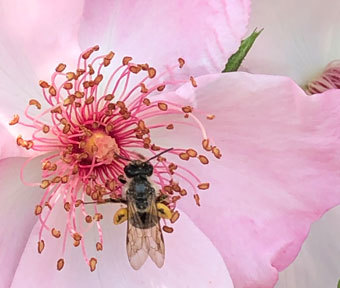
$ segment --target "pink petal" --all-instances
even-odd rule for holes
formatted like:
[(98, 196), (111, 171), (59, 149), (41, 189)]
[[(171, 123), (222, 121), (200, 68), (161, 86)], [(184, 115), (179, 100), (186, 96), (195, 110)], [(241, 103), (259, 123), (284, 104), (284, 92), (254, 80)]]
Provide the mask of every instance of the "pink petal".
[[(0, 265), (0, 287), (10, 287), (11, 282), (14, 275), (22, 253), (24, 250), (26, 242), (36, 221), (36, 217), (34, 214), (34, 206), (40, 201), (41, 193), (36, 188), (24, 186), (21, 182), (19, 176), (21, 166), (24, 162), (26, 158), (9, 158), (0, 160), (0, 181), (1, 185), (0, 202), (2, 203), (0, 213)], [(30, 170), (30, 175), (25, 175), (26, 181), (32, 181), (38, 177), (40, 173), (39, 169), (35, 171)]]
[(264, 30), (247, 56), (243, 64), (247, 71), (254, 73), (258, 73), (284, 75), (291, 77), (300, 85), (304, 85), (309, 81), (321, 74), (328, 63), (339, 58), (340, 40), (340, 26), (338, 13), (340, 8), (340, 2), (331, 0), (319, 1), (299, 0), (301, 1), (289, 0), (280, 0), (276, 1), (266, 0), (257, 0), (252, 2), (252, 10), (249, 31), (252, 31), (255, 27), (264, 28)]
[[(193, 90), (197, 104), (197, 108), (216, 115), (215, 120), (205, 121), (208, 135), (215, 140), (223, 155), (220, 161), (211, 156), (209, 165), (202, 167), (197, 159), (188, 160), (191, 170), (200, 176), (201, 182), (211, 182), (211, 190), (200, 192), (201, 208), (194, 207), (192, 196), (187, 197), (186, 201), (180, 201), (181, 206), (213, 242), (223, 255), (235, 287), (269, 288), (274, 286), (280, 271), (287, 267), (295, 258), (309, 230), (310, 224), (316, 220), (328, 209), (339, 203), (340, 199), (339, 178), (339, 131), (340, 115), (339, 110), (340, 92), (336, 90), (329, 91), (321, 95), (307, 96), (292, 80), (282, 77), (258, 75), (243, 73), (227, 73), (229, 74), (204, 76), (197, 79), (198, 88), (194, 89), (189, 84), (176, 92), (191, 100)], [(174, 128), (173, 141), (177, 143), (186, 143), (201, 153), (207, 154), (201, 147), (199, 141), (194, 142), (200, 132), (191, 128), (187, 129), (178, 127)], [(163, 140), (169, 142), (169, 132)]]
[[(80, 52), (77, 36), (80, 18), (82, 14), (82, 1), (80, 0), (70, 2), (66, 1), (43, 1), (39, 0), (24, 2), (16, 1), (0, 1), (1, 10), (7, 12), (0, 15), (0, 62), (3, 68), (0, 72), (0, 93), (1, 97), (0, 114), (0, 125), (12, 135), (17, 134), (17, 129), (7, 126), (14, 114), (22, 115), (30, 98), (38, 99), (43, 105), (41, 89), (38, 84), (41, 79), (48, 80), (59, 62), (68, 63), (71, 58), (74, 64)], [(8, 148), (4, 142), (0, 144), (0, 157), (9, 157), (18, 155), (14, 146), (9, 149), (10, 144), (14, 143), (8, 139)], [(25, 134), (22, 128), (19, 134)]]
[(80, 37), (83, 49), (98, 43), (104, 50), (111, 49), (118, 53), (119, 57), (128, 55), (133, 57), (138, 64), (147, 62), (159, 69), (178, 65), (177, 59), (181, 57), (185, 59), (188, 67), (187, 73), (197, 75), (221, 71), (230, 55), (238, 49), (241, 40), (245, 33), (250, 11), (250, 1), (230, 0), (206, 1), (202, 0), (186, 1), (173, 1), (161, 2), (156, 0), (150, 1), (111, 1), (103, 0), (99, 1), (86, 1), (82, 26)]
[[(104, 238), (103, 251), (98, 253), (95, 249), (98, 236), (95, 227), (85, 234), (86, 247), (89, 257), (96, 257), (98, 261), (96, 269), (93, 273), (82, 258), (81, 247), (74, 248), (69, 238), (67, 248), (66, 247), (65, 264), (62, 271), (57, 271), (56, 262), (61, 256), (62, 239), (55, 239), (50, 235), (44, 235), (46, 247), (40, 256), (37, 252), (37, 242), (39, 230), (38, 224), (34, 227), (26, 246), (12, 284), (11, 288), (22, 287), (75, 287), (114, 287), (118, 288), (133, 287), (147, 288), (154, 287), (189, 287), (193, 288), (220, 287), (233, 287), (230, 277), (221, 256), (209, 240), (191, 221), (183, 212), (173, 233), (164, 235), (166, 247), (166, 262), (162, 269), (157, 268), (150, 258), (141, 269), (136, 271), (131, 268), (128, 262), (126, 252), (126, 223), (116, 226), (112, 222), (112, 218), (118, 206), (109, 204), (100, 206), (100, 211), (104, 216), (102, 223)], [(62, 230), (65, 224), (64, 216), (66, 214), (63, 208), (59, 207), (50, 222), (51, 226)]]
[(311, 228), (311, 231), (295, 261), (286, 269), (279, 274), (279, 280), (277, 284), (277, 288), (290, 288), (307, 287), (311, 288), (328, 287), (337, 287), (340, 276), (339, 258), (340, 260), (339, 239), (340, 207), (339, 205), (328, 212), (318, 221), (314, 223)]
[[(36, 0), (28, 2), (24, 2), (17, 0), (13, 1), (1, 1), (1, 9), (6, 12), (1, 15), (0, 38), (6, 37), (10, 37), (10, 43), (4, 43), (5, 46), (9, 44), (20, 46), (20, 52), (26, 56), (34, 69), (37, 73), (39, 78), (50, 74), (56, 66), (56, 61), (67, 61), (79, 55), (79, 48), (77, 35), (81, 16), (83, 11), (83, 0), (69, 1), (48, 1)], [(18, 77), (18, 74), (12, 76)]]

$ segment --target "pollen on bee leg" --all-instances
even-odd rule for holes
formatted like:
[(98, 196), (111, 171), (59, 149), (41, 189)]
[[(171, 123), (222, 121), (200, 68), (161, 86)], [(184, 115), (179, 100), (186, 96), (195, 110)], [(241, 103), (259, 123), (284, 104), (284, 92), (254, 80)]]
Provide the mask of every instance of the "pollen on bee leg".
[(9, 125), (14, 125), (18, 123), (20, 118), (18, 114), (15, 114), (12, 119), (9, 123)]
[(158, 216), (164, 219), (170, 219), (172, 217), (172, 213), (170, 209), (165, 205), (163, 203), (159, 203), (159, 201), (156, 205), (157, 207), (158, 213), (159, 211)]
[(113, 221), (115, 225), (116, 225), (120, 224), (124, 222), (128, 219), (128, 212), (126, 208), (121, 208), (114, 214)]
[(89, 261), (90, 271), (93, 272), (96, 268), (97, 263), (97, 259), (95, 258), (91, 258)]
[(57, 263), (57, 270), (60, 271), (64, 266), (64, 258), (63, 260), (62, 258), (58, 260)]

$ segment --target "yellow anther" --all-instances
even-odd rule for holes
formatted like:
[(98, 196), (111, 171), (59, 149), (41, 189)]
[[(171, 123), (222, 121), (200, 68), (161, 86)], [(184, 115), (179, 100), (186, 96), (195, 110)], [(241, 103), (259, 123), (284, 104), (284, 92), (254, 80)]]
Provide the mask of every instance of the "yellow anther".
[(161, 203), (157, 203), (158, 216), (164, 219), (170, 219), (172, 217), (172, 213), (169, 208), (165, 205)]
[(114, 224), (116, 225), (120, 224), (124, 222), (128, 219), (128, 212), (126, 208), (122, 208), (118, 210), (115, 214), (113, 220)]

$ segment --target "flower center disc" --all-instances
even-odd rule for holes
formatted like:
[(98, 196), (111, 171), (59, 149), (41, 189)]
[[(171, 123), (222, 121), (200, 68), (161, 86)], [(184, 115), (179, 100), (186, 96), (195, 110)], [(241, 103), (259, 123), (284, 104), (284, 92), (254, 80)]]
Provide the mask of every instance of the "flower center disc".
[(96, 131), (91, 135), (93, 136), (88, 137), (85, 142), (84, 151), (85, 152), (89, 155), (89, 159), (91, 160), (95, 157), (98, 163), (99, 162), (112, 162), (114, 159), (114, 153), (119, 154), (119, 148), (114, 138), (113, 138), (109, 136), (105, 133), (101, 131)]

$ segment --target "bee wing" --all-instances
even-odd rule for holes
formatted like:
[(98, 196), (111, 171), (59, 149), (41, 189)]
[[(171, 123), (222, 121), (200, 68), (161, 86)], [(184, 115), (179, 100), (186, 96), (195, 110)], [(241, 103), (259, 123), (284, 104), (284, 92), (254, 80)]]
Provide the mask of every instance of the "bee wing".
[[(165, 257), (165, 248), (164, 241), (159, 221), (159, 219), (156, 224), (152, 227), (148, 229), (144, 232), (147, 233), (148, 244), (147, 245), (149, 249), (148, 253), (150, 257), (156, 265), (160, 268), (163, 266)], [(152, 215), (155, 216), (157, 215), (157, 220), (158, 218), (158, 211), (156, 205), (155, 199), (153, 199), (150, 209), (149, 217), (152, 218)], [(152, 221), (152, 219), (149, 220)]]
[(143, 229), (138, 228), (133, 225), (129, 218), (133, 217), (135, 222), (139, 222), (137, 226), (142, 227), (143, 223), (138, 215), (136, 207), (133, 201), (128, 201), (128, 206), (127, 204), (128, 214), (127, 237), (126, 241), (127, 241), (126, 245), (128, 258), (131, 265), (137, 271), (145, 262), (148, 256), (148, 248), (145, 240), (144, 233)]
[[(146, 217), (144, 221), (140, 218), (133, 200), (128, 202), (128, 218), (127, 245), (127, 252), (129, 261), (132, 267), (137, 271), (145, 262), (148, 255), (159, 268), (164, 265), (165, 251), (164, 242), (158, 218), (158, 213), (155, 201), (155, 197), (153, 197)], [(131, 217), (133, 217), (133, 221), (135, 225), (132, 225)], [(139, 227), (151, 227), (143, 229), (137, 227)], [(154, 223), (156, 218), (158, 223)]]

